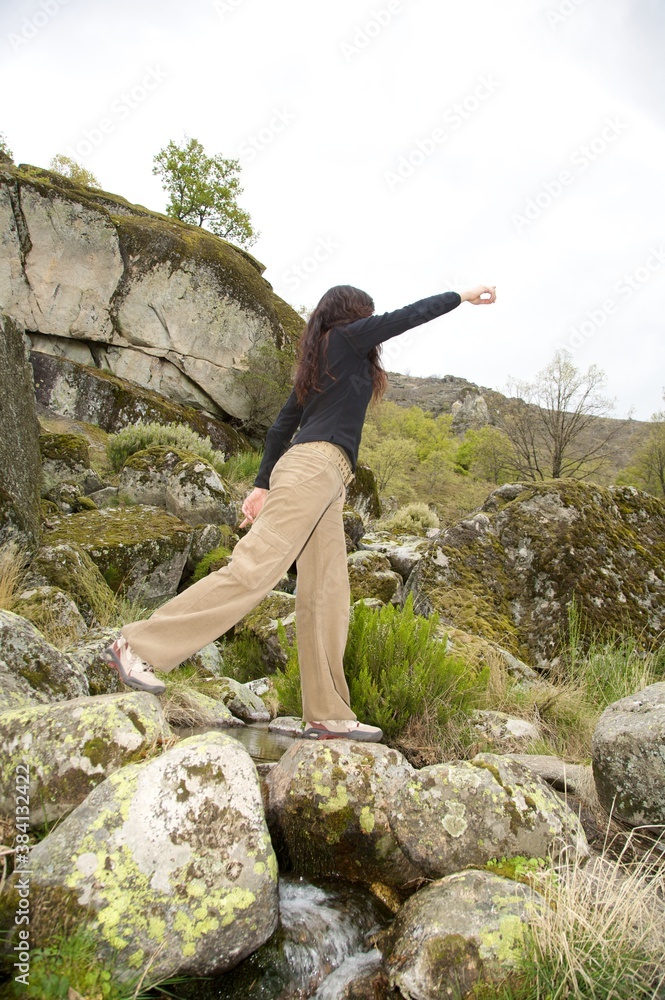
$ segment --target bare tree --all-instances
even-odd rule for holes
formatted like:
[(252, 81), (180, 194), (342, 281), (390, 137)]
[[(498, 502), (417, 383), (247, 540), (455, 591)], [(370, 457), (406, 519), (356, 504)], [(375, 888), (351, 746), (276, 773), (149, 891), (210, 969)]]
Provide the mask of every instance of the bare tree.
[(534, 480), (549, 478), (586, 478), (596, 473), (605, 462), (610, 443), (623, 426), (623, 421), (614, 421), (609, 426), (598, 418), (609, 416), (616, 402), (602, 395), (606, 380), (604, 372), (592, 364), (585, 373), (574, 366), (570, 352), (560, 349), (549, 364), (537, 374), (533, 382), (511, 380), (508, 390), (514, 398), (500, 420), (501, 429), (508, 435), (513, 446), (515, 471), (524, 478)]
[(653, 426), (646, 442), (638, 451), (632, 464), (621, 477), (621, 481), (633, 483), (653, 495), (665, 498), (665, 410), (652, 415)]

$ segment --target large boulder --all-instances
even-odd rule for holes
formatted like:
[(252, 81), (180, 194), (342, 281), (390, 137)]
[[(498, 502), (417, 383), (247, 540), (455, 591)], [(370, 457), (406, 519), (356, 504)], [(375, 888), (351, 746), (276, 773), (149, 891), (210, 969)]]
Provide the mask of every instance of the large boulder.
[(243, 419), (249, 416), (249, 400), (237, 386), (233, 373), (246, 367), (250, 348), (266, 345), (281, 347), (301, 331), (304, 321), (278, 297), (261, 275), (262, 267), (251, 255), (201, 228), (184, 224), (108, 193), (80, 187), (51, 172), (4, 165), (0, 175), (0, 220), (4, 234), (0, 267), (0, 298), (9, 314), (40, 338), (35, 342), (41, 352), (55, 339), (53, 349), (66, 354), (68, 340), (80, 351), (81, 341), (90, 348), (90, 362), (121, 377), (154, 389), (180, 403)]
[(531, 858), (551, 856), (555, 859), (576, 856), (585, 859), (589, 853), (584, 831), (576, 815), (541, 778), (514, 760), (496, 754), (479, 754), (473, 760), (428, 766), (416, 771), (395, 790), (390, 817), (390, 825), (400, 847), (412, 864), (431, 878), (439, 878), (471, 865), (483, 865), (492, 858), (521, 855)]
[(609, 705), (601, 715), (592, 738), (592, 767), (597, 792), (602, 805), (614, 818), (634, 826), (665, 826), (665, 682), (659, 682)]
[(569, 479), (528, 484), (509, 484), (494, 491), (477, 513), (439, 534), (412, 573), (405, 588), (414, 595), (416, 610), (426, 614), (438, 611), (444, 621), (494, 641), (536, 666), (546, 665), (556, 659), (567, 628), (570, 604), (575, 600), (591, 634), (614, 629), (639, 635), (645, 643), (657, 639), (665, 626), (665, 501), (628, 487), (606, 488)]
[(88, 630), (83, 640), (75, 644), (70, 645), (67, 650), (67, 658), (79, 666), (87, 679), (90, 695), (112, 694), (126, 689), (119, 677), (118, 672), (105, 659), (103, 655), (104, 651), (119, 635), (119, 627), (97, 627)]
[(286, 642), (292, 644), (296, 641), (295, 608), (295, 597), (285, 592), (273, 590), (235, 626), (234, 634), (240, 637), (250, 636), (257, 640), (261, 649), (261, 657), (266, 672), (274, 673), (276, 669), (285, 667), (288, 660), (288, 651), (284, 648), (280, 639), (280, 632), (283, 627)]
[(43, 491), (49, 491), (59, 483), (76, 483), (81, 485), (83, 492), (90, 494), (103, 488), (103, 484), (96, 472), (91, 469), (88, 439), (84, 435), (73, 433), (44, 433), (40, 435), (39, 442), (42, 460)]
[(398, 844), (389, 822), (396, 796), (414, 774), (413, 770), (399, 752), (382, 745), (336, 740), (325, 743), (296, 742), (273, 767), (267, 780), (269, 803), (269, 823), (277, 841), (285, 846), (288, 857), (295, 871), (313, 875), (340, 875), (354, 881), (403, 886), (423, 874), (410, 863)]
[(49, 643), (29, 621), (9, 611), (0, 610), (0, 711), (4, 708), (20, 707), (28, 702), (43, 703), (80, 697), (89, 694), (88, 682), (79, 664), (74, 662)]
[(129, 456), (120, 474), (119, 488), (134, 503), (163, 506), (170, 513), (193, 526), (207, 523), (236, 525), (238, 520), (238, 508), (228, 489), (215, 469), (199, 457), (175, 448), (153, 446)]
[(30, 824), (35, 827), (61, 818), (82, 802), (92, 789), (120, 767), (141, 758), (152, 744), (171, 735), (158, 698), (145, 692), (129, 692), (121, 694), (77, 698), (48, 705), (35, 705), (0, 713), (0, 815), (7, 818), (15, 814), (14, 777), (18, 764), (29, 768)]
[[(45, 946), (66, 917), (71, 927), (83, 923), (95, 942), (101, 961), (112, 962), (120, 978), (129, 979), (150, 963), (150, 977), (159, 978), (177, 974), (203, 976), (227, 971), (266, 941), (276, 928), (278, 917), (277, 866), (264, 818), (258, 777), (251, 759), (239, 742), (219, 732), (187, 738), (165, 753), (142, 764), (125, 765), (96, 787), (85, 800), (30, 852), (31, 905), (44, 915), (31, 934), (31, 946)], [(18, 898), (14, 875), (0, 911), (0, 929), (16, 933), (12, 924)], [(14, 942), (11, 932), (4, 946), (9, 957)]]
[(191, 526), (155, 507), (138, 505), (125, 508), (97, 510), (53, 518), (44, 538), (45, 544), (52, 546), (63, 544), (75, 545), (89, 555), (113, 591), (121, 591), (133, 600), (139, 600), (146, 606), (156, 605), (175, 595), (188, 556), (192, 530)]
[(88, 631), (88, 627), (73, 599), (58, 587), (45, 585), (22, 591), (14, 602), (12, 610), (33, 623), (42, 632), (55, 627), (60, 635), (66, 635), (68, 642), (82, 639)]
[[(0, 546), (12, 541), (27, 549), (35, 549), (39, 541), (40, 521), (41, 464), (39, 446), (39, 428), (35, 407), (35, 396), (31, 369), (26, 357), (26, 345), (22, 328), (8, 316), (0, 314), (0, 417), (2, 421), (2, 447), (0, 451)], [(2, 294), (2, 270), (0, 266), (0, 302), (5, 307), (7, 300)]]
[(358, 550), (347, 555), (349, 581), (352, 600), (356, 601), (365, 598), (375, 598), (385, 603), (397, 603), (400, 599), (402, 591), (402, 578), (392, 570), (388, 557), (377, 551)]
[(389, 562), (390, 568), (405, 581), (429, 547), (429, 540), (421, 536), (411, 535), (395, 535), (388, 531), (382, 530), (365, 534), (362, 538), (362, 549), (378, 552), (386, 556)]
[(383, 946), (390, 983), (401, 991), (400, 995), (415, 1000), (441, 1000), (445, 997), (463, 998), (471, 996), (475, 983), (498, 983), (517, 965), (523, 952), (525, 930), (537, 909), (545, 904), (541, 896), (526, 885), (483, 871), (468, 871), (452, 874), (428, 885), (409, 899), (399, 912)]
[(45, 586), (57, 587), (71, 597), (88, 625), (97, 622), (100, 616), (104, 615), (113, 601), (113, 593), (98, 567), (87, 552), (76, 543), (64, 542), (53, 543), (52, 539), (47, 539), (37, 552), (30, 565), (26, 583), (33, 589)]

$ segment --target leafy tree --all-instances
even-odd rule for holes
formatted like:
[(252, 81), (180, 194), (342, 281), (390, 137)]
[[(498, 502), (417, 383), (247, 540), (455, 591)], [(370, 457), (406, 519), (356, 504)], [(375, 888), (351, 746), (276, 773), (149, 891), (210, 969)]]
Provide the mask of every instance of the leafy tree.
[(220, 155), (208, 156), (199, 140), (187, 138), (179, 145), (172, 140), (154, 158), (153, 173), (161, 178), (162, 185), (170, 197), (166, 211), (169, 216), (184, 222), (206, 228), (217, 235), (248, 247), (255, 242), (259, 234), (253, 230), (249, 214), (238, 206), (236, 199), (242, 192), (239, 181), (240, 165), (238, 160), (226, 159)]
[(244, 371), (236, 372), (234, 380), (236, 384), (249, 400), (250, 407), (248, 416), (244, 422), (244, 427), (250, 434), (260, 432), (271, 425), (290, 392), (295, 361), (295, 349), (289, 345), (280, 348), (270, 343), (251, 350), (248, 357), (248, 368)]
[(515, 397), (500, 419), (501, 429), (506, 433), (514, 448), (516, 473), (522, 478), (533, 480), (549, 478), (587, 478), (597, 472), (605, 461), (610, 443), (625, 423), (617, 421), (608, 427), (596, 419), (608, 416), (615, 404), (601, 394), (606, 382), (605, 373), (593, 364), (585, 373), (574, 366), (570, 352), (559, 349), (552, 360), (532, 382), (513, 380), (508, 389)]
[(488, 482), (498, 485), (505, 483), (514, 477), (515, 461), (514, 449), (507, 434), (495, 426), (487, 425), (476, 430), (468, 430), (457, 454), (457, 463), (464, 469)]
[(0, 133), (0, 162), (3, 161), (13, 163), (14, 159), (13, 154), (9, 147), (4, 133)]
[(75, 183), (84, 186), (100, 188), (99, 182), (92, 172), (88, 170), (71, 158), (62, 154), (58, 154), (51, 159), (50, 166), (51, 170), (69, 179)]
[(631, 466), (623, 472), (619, 478), (619, 482), (635, 485), (656, 496), (665, 497), (665, 410), (656, 413), (652, 415), (653, 426), (646, 442), (638, 451)]

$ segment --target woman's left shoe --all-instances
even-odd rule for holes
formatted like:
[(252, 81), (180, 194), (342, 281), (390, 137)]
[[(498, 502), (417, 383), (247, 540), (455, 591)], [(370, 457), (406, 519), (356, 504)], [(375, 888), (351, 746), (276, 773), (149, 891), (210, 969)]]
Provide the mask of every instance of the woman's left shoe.
[(306, 723), (305, 728), (300, 735), (301, 739), (318, 740), (341, 739), (370, 742), (380, 742), (384, 734), (380, 728), (367, 725), (354, 720), (326, 720), (322, 722)]

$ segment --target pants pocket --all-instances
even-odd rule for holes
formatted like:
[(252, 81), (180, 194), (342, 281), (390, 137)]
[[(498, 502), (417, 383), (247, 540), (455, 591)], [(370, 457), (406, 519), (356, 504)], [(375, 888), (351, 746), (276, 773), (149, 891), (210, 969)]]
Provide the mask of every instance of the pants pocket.
[(269, 588), (278, 581), (290, 564), (291, 542), (268, 521), (259, 518), (247, 534), (235, 546), (229, 568), (231, 572), (240, 583), (251, 590)]

